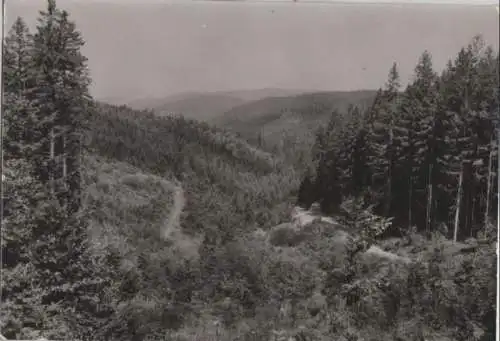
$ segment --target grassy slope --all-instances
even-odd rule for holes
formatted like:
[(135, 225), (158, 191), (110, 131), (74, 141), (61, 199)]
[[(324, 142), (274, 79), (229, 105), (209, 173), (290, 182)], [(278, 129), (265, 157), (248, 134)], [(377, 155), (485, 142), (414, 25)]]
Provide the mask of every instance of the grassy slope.
[(181, 184), (175, 180), (170, 180), (146, 172), (126, 163), (108, 159), (100, 156), (92, 155), (86, 158), (86, 164), (88, 171), (86, 199), (86, 204), (93, 207), (93, 213), (90, 225), (92, 241), (96, 251), (111, 247), (122, 256), (124, 260), (137, 265), (137, 257), (143, 252), (156, 252), (155, 248), (164, 245), (169, 245), (170, 251), (192, 260), (198, 257), (199, 238), (185, 235), (180, 228), (179, 219), (185, 204)]
[(99, 156), (91, 155), (86, 158), (86, 167), (88, 172), (86, 197), (85, 203), (94, 209), (90, 226), (93, 243), (97, 251), (102, 247), (113, 247), (126, 260), (132, 261), (131, 257), (135, 259), (137, 255), (134, 251), (138, 248), (141, 239), (160, 239), (160, 232), (168, 217), (170, 209), (173, 205), (173, 193), (175, 189), (175, 184), (163, 178), (147, 173), (126, 163), (108, 159)]
[[(106, 324), (106, 328), (97, 334), (108, 339), (106, 332), (110, 330), (121, 331), (117, 338), (127, 338), (136, 333), (145, 332), (142, 327), (130, 330), (130, 324), (122, 321), (132, 321), (142, 324), (155, 323), (154, 319), (169, 318), (171, 324), (179, 323), (176, 316), (183, 307), (172, 303), (170, 293), (174, 291), (180, 292), (178, 281), (178, 272), (199, 261), (199, 251), (200, 239), (193, 236), (187, 236), (176, 223), (177, 208), (176, 200), (183, 204), (179, 197), (180, 183), (176, 180), (157, 176), (127, 163), (96, 155), (90, 155), (85, 158), (87, 188), (84, 202), (92, 211), (89, 234), (96, 267), (104, 269), (114, 284), (106, 289), (107, 304), (113, 305), (116, 315)], [(168, 237), (164, 237), (164, 229), (172, 227)]]

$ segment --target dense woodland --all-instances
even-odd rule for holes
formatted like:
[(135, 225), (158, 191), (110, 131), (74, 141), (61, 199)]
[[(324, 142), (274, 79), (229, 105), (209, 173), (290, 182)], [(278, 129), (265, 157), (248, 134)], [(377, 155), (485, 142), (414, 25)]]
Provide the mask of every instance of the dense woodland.
[[(85, 42), (67, 13), (50, 0), (33, 34), (19, 17), (4, 42), (3, 168), (2, 261), (0, 333), (10, 339), (28, 339), (42, 336), (49, 339), (116, 340), (284, 340), (291, 336), (295, 340), (493, 340), (495, 331), (496, 289), (496, 242), (498, 139), (495, 129), (498, 112), (498, 54), (476, 37), (439, 76), (432, 70), (431, 55), (425, 51), (415, 70), (415, 79), (405, 90), (400, 87), (396, 64), (391, 68), (388, 81), (367, 109), (363, 103), (353, 103), (346, 111), (340, 103), (316, 133), (315, 143), (306, 138), (298, 148), (288, 137), (266, 149), (264, 141), (245, 140), (226, 130), (179, 116), (168, 116), (95, 102), (89, 94), (90, 75), (80, 50)], [(183, 186), (187, 201), (181, 217), (183, 239), (164, 241), (157, 235), (173, 199), (168, 187)], [(318, 221), (297, 232), (290, 222), (290, 212), (296, 201), (305, 208), (318, 201), (324, 214), (333, 216), (342, 223), (334, 228)], [(379, 243), (387, 251), (406, 254), (417, 260), (407, 264), (392, 262), (369, 263), (361, 255), (367, 244)], [(339, 238), (339, 230), (348, 231), (353, 237)]]
[(432, 69), (432, 59), (429, 52), (423, 53), (416, 67), (413, 81), (402, 91), (396, 64), (391, 68), (385, 87), (379, 90), (372, 106), (365, 111), (353, 105), (342, 120), (334, 114), (325, 130), (319, 131), (313, 151), (316, 164), (302, 182), (299, 203), (309, 207), (313, 201), (320, 201), (324, 211), (330, 213), (339, 212), (342, 201), (349, 196), (362, 197), (367, 205), (376, 205), (375, 212), (386, 217), (394, 217), (399, 230), (409, 231), (414, 226), (420, 231), (431, 232), (440, 229), (447, 237), (463, 239), (476, 236), (486, 223), (497, 217), (498, 187), (498, 128), (499, 110), (498, 87), (498, 54), (484, 44), (480, 37), (476, 37), (470, 45), (460, 51), (454, 62), (450, 61), (440, 76)]

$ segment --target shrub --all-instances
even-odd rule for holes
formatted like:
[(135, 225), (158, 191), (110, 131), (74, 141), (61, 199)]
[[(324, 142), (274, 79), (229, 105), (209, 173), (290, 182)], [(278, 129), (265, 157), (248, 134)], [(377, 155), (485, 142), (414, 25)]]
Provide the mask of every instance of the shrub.
[(275, 246), (285, 246), (289, 247), (296, 246), (301, 243), (305, 241), (308, 236), (308, 234), (304, 231), (290, 223), (286, 223), (278, 225), (272, 228), (270, 232), (270, 243)]

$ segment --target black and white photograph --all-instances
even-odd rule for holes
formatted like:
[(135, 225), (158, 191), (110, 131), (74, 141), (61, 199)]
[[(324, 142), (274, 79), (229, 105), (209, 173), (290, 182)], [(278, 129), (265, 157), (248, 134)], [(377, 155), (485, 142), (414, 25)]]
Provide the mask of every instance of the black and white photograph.
[(441, 3), (284, 0), (3, 0), (1, 138), (0, 341), (38, 340), (75, 341), (498, 341), (498, 270), (500, 105), (499, 90), (499, 15), (497, 2)]

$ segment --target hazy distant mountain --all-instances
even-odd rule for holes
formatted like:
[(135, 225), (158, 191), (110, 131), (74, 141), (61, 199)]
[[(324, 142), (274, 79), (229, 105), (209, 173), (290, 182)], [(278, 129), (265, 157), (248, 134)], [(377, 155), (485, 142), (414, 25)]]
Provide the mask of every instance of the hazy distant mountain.
[(291, 96), (300, 94), (315, 91), (310, 89), (309, 90), (303, 89), (290, 89), (268, 88), (263, 89), (245, 90), (239, 90), (224, 92), (227, 94), (232, 96), (237, 97), (247, 102), (255, 101), (260, 100), (264, 98), (270, 97), (274, 97)]
[(173, 114), (178, 114), (187, 118), (196, 119), (202, 121), (210, 120), (214, 117), (221, 115), (228, 110), (234, 107), (241, 105), (246, 102), (242, 99), (224, 94), (198, 94), (175, 100), (171, 100), (152, 106), (146, 107), (154, 110), (158, 114), (162, 115)]
[(192, 97), (193, 98), (204, 94), (200, 92), (184, 92), (176, 94), (162, 97), (141, 98), (128, 101), (124, 101), (123, 103), (132, 108), (137, 110), (146, 109), (150, 109), (154, 108), (173, 102), (185, 100)]
[[(128, 102), (118, 103), (125, 104), (134, 109), (152, 109), (161, 114), (170, 114), (168, 113), (180, 114), (186, 117), (205, 121), (209, 121), (222, 115), (233, 108), (240, 106), (247, 103), (269, 97), (284, 96), (290, 96), (306, 92), (306, 90), (293, 90), (268, 88), (270, 89), (241, 90), (209, 92), (205, 93), (199, 92), (189, 92), (172, 95), (161, 98), (149, 98), (139, 99)], [(112, 103), (118, 104), (116, 101)]]

